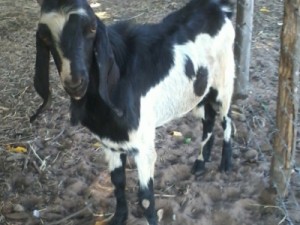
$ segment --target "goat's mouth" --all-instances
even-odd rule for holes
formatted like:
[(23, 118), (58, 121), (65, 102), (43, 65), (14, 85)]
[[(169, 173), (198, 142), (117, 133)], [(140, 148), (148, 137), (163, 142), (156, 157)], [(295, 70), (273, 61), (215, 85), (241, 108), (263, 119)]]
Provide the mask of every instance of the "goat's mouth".
[(88, 85), (88, 81), (84, 80), (81, 83), (75, 86), (70, 87), (70, 86), (65, 85), (64, 88), (66, 92), (67, 92), (70, 97), (76, 100), (78, 100), (82, 99), (85, 95), (87, 90)]

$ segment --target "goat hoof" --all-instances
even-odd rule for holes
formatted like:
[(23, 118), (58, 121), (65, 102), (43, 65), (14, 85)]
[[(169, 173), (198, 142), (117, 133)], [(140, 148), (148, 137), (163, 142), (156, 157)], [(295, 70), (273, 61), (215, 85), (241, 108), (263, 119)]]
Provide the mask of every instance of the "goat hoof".
[(108, 221), (104, 220), (100, 221), (95, 221), (97, 222), (93, 225), (108, 225)]
[(109, 223), (113, 217), (113, 215), (105, 219), (101, 219), (101, 221), (98, 217), (96, 220), (95, 224), (93, 225), (109, 225)]
[(207, 162), (211, 162), (211, 157), (204, 157), (206, 163)]
[(204, 161), (207, 162), (211, 162), (211, 158), (210, 153), (203, 152), (205, 153), (203, 153)]
[(103, 221), (98, 221), (94, 224), (97, 225), (107, 225), (107, 222)]
[(125, 222), (119, 223), (120, 221), (116, 219), (114, 221), (114, 219), (110, 221), (107, 225), (124, 225), (127, 223)]
[(220, 165), (219, 170), (219, 172), (223, 173), (222, 172), (228, 173), (231, 172), (231, 165)]
[(114, 215), (110, 216), (110, 217), (103, 220), (95, 221), (97, 222), (93, 225), (125, 225), (126, 223), (126, 219), (119, 217), (113, 216)]
[(205, 162), (201, 160), (199, 160), (197, 159), (194, 163), (192, 169), (191, 168), (191, 173), (197, 176), (200, 176), (204, 174), (205, 172)]
[(109, 220), (107, 225), (125, 225), (126, 223), (126, 218), (125, 220), (121, 218), (115, 217), (114, 215), (110, 221)]

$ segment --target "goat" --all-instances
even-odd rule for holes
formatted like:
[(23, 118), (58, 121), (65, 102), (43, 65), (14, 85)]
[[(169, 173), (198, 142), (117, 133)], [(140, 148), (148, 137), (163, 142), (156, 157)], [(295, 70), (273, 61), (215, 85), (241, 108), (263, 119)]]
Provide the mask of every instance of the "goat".
[(213, 128), (217, 112), (214, 106), (218, 106), (224, 132), (224, 136), (220, 171), (228, 171), (231, 167), (231, 130), (230, 107), (234, 81), (234, 58), (233, 53), (234, 29), (230, 19), (232, 15), (232, 6), (229, 0), (192, 0), (179, 10), (172, 13), (156, 24), (133, 24), (129, 22), (121, 22), (107, 26), (96, 16), (86, 0), (43, 0), (41, 4), (41, 15), (36, 35), (36, 63), (34, 81), (34, 86), (37, 92), (43, 98), (43, 103), (31, 118), (32, 123), (47, 105), (50, 97), (49, 82), (49, 56), (53, 56), (63, 87), (70, 97), (71, 104), (70, 109), (72, 124), (80, 123), (97, 136), (103, 144), (112, 182), (115, 187), (116, 211), (109, 224), (114, 225), (123, 225), (127, 219), (128, 211), (125, 194), (125, 167), (127, 154), (133, 156), (138, 167), (139, 191), (138, 195), (140, 205), (149, 224), (157, 225), (153, 187), (154, 165), (157, 157), (154, 144), (155, 128), (184, 115), (194, 109), (195, 114), (203, 120), (203, 135), (199, 155), (192, 168), (193, 173), (201, 173), (204, 169), (205, 162), (209, 160), (213, 141)]

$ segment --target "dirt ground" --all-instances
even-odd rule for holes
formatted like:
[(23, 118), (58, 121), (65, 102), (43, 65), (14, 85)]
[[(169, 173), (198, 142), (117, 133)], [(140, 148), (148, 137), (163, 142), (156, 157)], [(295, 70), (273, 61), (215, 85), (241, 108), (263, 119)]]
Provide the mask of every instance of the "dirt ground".
[[(35, 52), (35, 31), (40, 9), (34, 0), (1, 0), (0, 5), (0, 165), (0, 225), (33, 225), (37, 224), (90, 225), (94, 220), (109, 217), (114, 211), (115, 201), (109, 175), (101, 147), (88, 131), (81, 126), (70, 127), (68, 113), (69, 101), (59, 82), (57, 73), (51, 61), (52, 106), (34, 123), (29, 124), (29, 118), (41, 102), (33, 88), (33, 83)], [(255, 225), (300, 224), (300, 189), (299, 174), (294, 173), (292, 179), (292, 188), (296, 204), (287, 204), (288, 216), (269, 190), (265, 191), (269, 177), (270, 157), (272, 153), (272, 139), (275, 129), (275, 121), (278, 59), (280, 44), (280, 30), (282, 23), (282, 1), (255, 0), (255, 9), (251, 69), (251, 85), (248, 99), (234, 103), (233, 117), (237, 131), (233, 144), (233, 172), (226, 174), (217, 172), (221, 154), (222, 132), (220, 124), (215, 127), (216, 138), (211, 161), (207, 165), (207, 172), (201, 177), (196, 179), (190, 172), (201, 141), (201, 122), (189, 115), (157, 130), (156, 146), (158, 154), (155, 176), (156, 209), (163, 213), (160, 225)], [(102, 0), (100, 6), (94, 9), (109, 23), (123, 19), (131, 19), (141, 23), (158, 21), (169, 12), (182, 6), (186, 0)], [(130, 213), (128, 225), (146, 225), (137, 206), (137, 172), (133, 161), (129, 159), (127, 166), (127, 194)], [(175, 137), (171, 135), (172, 131), (180, 131), (184, 137)]]

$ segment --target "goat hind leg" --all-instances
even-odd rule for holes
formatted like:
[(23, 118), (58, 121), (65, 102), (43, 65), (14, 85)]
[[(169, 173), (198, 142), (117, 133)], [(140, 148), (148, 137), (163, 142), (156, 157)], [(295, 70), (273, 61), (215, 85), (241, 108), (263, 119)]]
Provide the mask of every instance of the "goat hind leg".
[(200, 147), (198, 158), (196, 159), (192, 168), (192, 173), (195, 174), (201, 174), (204, 172), (205, 168), (205, 162), (210, 161), (211, 150), (213, 145), (214, 138), (213, 131), (214, 124), (215, 122), (216, 112), (211, 105), (211, 104), (208, 103), (203, 106), (198, 106), (194, 113), (197, 117), (201, 117), (202, 118), (203, 128), (202, 141)]
[(221, 172), (225, 171), (230, 171), (232, 166), (232, 152), (231, 137), (232, 127), (230, 115), (230, 109), (229, 109), (227, 114), (223, 116), (221, 114), (222, 118), (222, 125), (224, 133), (224, 138), (223, 142), (222, 155), (221, 163), (219, 169)]

